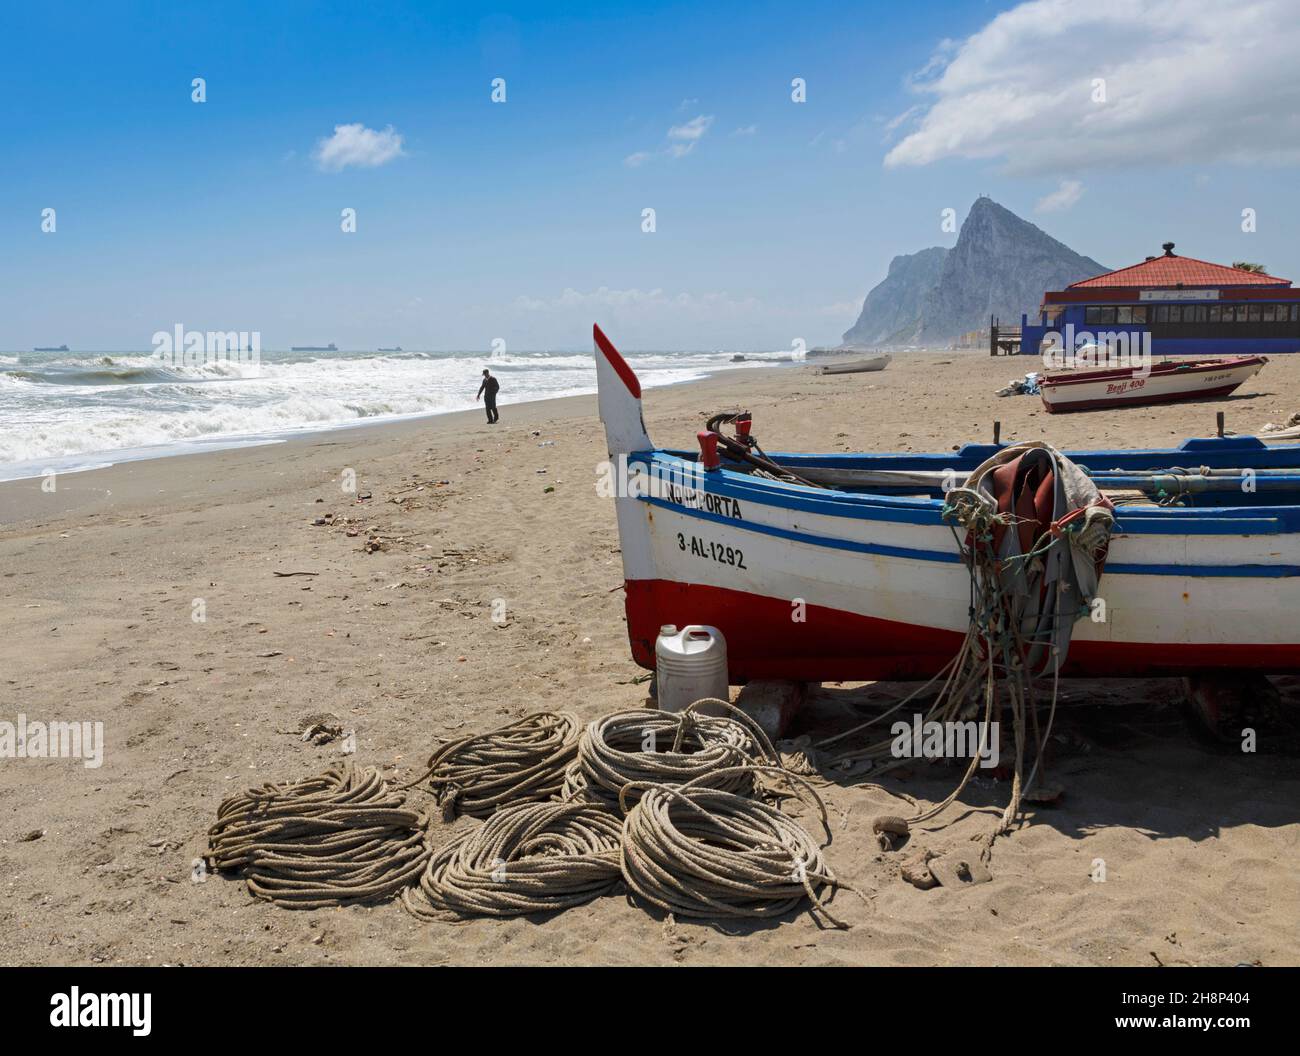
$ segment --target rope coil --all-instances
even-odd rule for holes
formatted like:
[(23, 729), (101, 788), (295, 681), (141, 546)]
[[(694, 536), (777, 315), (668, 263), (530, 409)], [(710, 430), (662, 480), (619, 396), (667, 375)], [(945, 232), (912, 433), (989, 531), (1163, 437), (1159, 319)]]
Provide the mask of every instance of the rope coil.
[(312, 909), (388, 899), (416, 880), (432, 852), (425, 835), (427, 816), (404, 808), (405, 796), (389, 788), (374, 768), (357, 770), (349, 763), (336, 765), (321, 775), (282, 785), (268, 784), (226, 798), (218, 808), (217, 821), (209, 830), (208, 860), (213, 869), (241, 869), (250, 894), (285, 908)]
[[(755, 792), (755, 772), (751, 764), (763, 762), (779, 764), (778, 756), (765, 734), (747, 715), (723, 701), (705, 697), (677, 714), (643, 709), (619, 712), (588, 724), (578, 739), (576, 759), (565, 772), (562, 797), (567, 800), (579, 799), (611, 806), (617, 804), (624, 786), (648, 784), (680, 785), (698, 779), (707, 780), (715, 787), (747, 796)], [(698, 715), (697, 708), (722, 704), (739, 718)], [(723, 770), (725, 775), (713, 780)]]
[(403, 906), (419, 919), (429, 921), (457, 920), (474, 916), (508, 917), (578, 906), (610, 891), (620, 881), (619, 846), (622, 825), (609, 811), (589, 803), (527, 803), (498, 810), (482, 826), (462, 833), (434, 853), (416, 886), (403, 893)]
[[(849, 887), (836, 879), (812, 836), (796, 821), (769, 804), (701, 783), (703, 777), (676, 788), (657, 783), (646, 786), (624, 820), (620, 856), (622, 875), (633, 893), (668, 913), (697, 918), (762, 918), (779, 916), (793, 910), (807, 898), (817, 912), (838, 929), (850, 927), (831, 913), (820, 896), (826, 888)], [(824, 803), (807, 782), (774, 767), (737, 767), (748, 772), (776, 770), (801, 796), (810, 795), (819, 811), (829, 844), (830, 834)]]
[(561, 794), (566, 769), (577, 756), (580, 719), (568, 712), (537, 712), (484, 734), (471, 735), (447, 742), (430, 755), (425, 773), (404, 788), (409, 788), (427, 781), (448, 820), (460, 814), (486, 818), (505, 803), (549, 800)]

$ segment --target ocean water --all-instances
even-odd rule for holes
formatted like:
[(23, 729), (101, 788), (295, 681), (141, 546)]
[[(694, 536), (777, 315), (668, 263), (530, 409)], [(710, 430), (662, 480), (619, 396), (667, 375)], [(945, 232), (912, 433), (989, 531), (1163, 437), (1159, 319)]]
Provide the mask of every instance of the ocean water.
[[(35, 476), (49, 469), (65, 471), (209, 447), (268, 442), (298, 432), (473, 408), (484, 366), (500, 379), (499, 405), (507, 422), (510, 403), (595, 392), (595, 367), (591, 352), (514, 352), (492, 356), (479, 352), (261, 352), (259, 364), (221, 358), (179, 366), (147, 352), (0, 353), (0, 479)], [(635, 352), (624, 356), (647, 388), (692, 380), (721, 369), (742, 369), (791, 361), (791, 352), (746, 352), (744, 363), (731, 363), (733, 352)]]

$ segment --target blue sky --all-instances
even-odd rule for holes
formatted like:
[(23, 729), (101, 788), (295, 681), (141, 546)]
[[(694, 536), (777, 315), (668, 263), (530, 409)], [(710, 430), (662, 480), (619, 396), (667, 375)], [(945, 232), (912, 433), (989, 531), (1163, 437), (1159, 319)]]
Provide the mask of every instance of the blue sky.
[[(857, 3), (541, 4), (495, 8), (411, 3), (5, 3), (0, 49), (0, 350), (66, 342), (80, 349), (147, 349), (157, 329), (260, 329), (265, 347), (334, 341), (342, 347), (485, 348), (497, 337), (513, 348), (586, 347), (594, 320), (629, 348), (771, 348), (836, 341), (894, 255), (955, 241), (939, 219), (986, 193), (1076, 249), (1112, 266), (1130, 265), (1172, 238), (1182, 253), (1216, 261), (1253, 260), (1300, 281), (1294, 190), (1300, 143), (1300, 51), (1287, 0), (1242, 0), (1229, 34), (1210, 0)], [(791, 101), (792, 78), (807, 80), (807, 102)], [(340, 231), (342, 209), (356, 209), (357, 232)], [(193, 77), (206, 79), (207, 102), (191, 101)], [(1087, 95), (1097, 76), (1110, 92), (1102, 104)], [(505, 78), (507, 102), (490, 101), (495, 77)], [(44, 208), (56, 209), (56, 232), (40, 231)], [(642, 209), (656, 210), (656, 232), (642, 232)], [(1255, 210), (1256, 231), (1241, 230), (1245, 208)]]

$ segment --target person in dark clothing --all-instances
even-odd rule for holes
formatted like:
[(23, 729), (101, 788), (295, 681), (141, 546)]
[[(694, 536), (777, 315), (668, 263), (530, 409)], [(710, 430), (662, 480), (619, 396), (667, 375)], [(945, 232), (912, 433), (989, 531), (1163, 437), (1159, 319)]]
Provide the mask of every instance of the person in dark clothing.
[(483, 380), (476, 396), (476, 400), (481, 396), (484, 400), (488, 424), (494, 424), (500, 419), (496, 406), (496, 399), (499, 386), (498, 380), (490, 374), (489, 369), (483, 369)]

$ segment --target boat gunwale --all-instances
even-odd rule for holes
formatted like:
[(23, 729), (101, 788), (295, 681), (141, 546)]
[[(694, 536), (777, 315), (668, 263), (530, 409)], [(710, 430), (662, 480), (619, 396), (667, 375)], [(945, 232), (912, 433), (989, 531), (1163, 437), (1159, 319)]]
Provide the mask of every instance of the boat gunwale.
[[(702, 472), (695, 468), (699, 463), (662, 450), (628, 454), (628, 465), (657, 463), (692, 467), (688, 472), (678, 471), (662, 474), (664, 482), (694, 488), (710, 494), (783, 508), (857, 519), (940, 525), (944, 499), (889, 495), (872, 492), (857, 493), (753, 477), (724, 468)], [(1209, 507), (1122, 507), (1117, 516), (1116, 534), (1275, 535), (1300, 534), (1300, 503), (1268, 505)], [(673, 508), (689, 508), (673, 502)], [(647, 495), (635, 497), (647, 502)]]

